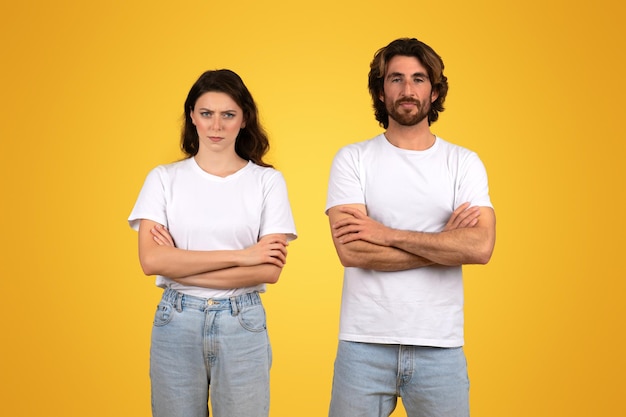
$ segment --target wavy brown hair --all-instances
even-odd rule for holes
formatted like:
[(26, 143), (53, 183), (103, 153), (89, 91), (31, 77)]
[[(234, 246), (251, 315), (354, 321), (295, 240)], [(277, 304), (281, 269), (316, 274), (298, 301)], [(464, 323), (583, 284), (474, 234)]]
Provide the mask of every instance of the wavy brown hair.
[(384, 79), (389, 61), (396, 55), (414, 57), (426, 68), (433, 89), (438, 95), (437, 99), (432, 103), (428, 118), (429, 125), (437, 120), (440, 112), (444, 110), (444, 103), (448, 90), (447, 77), (443, 74), (444, 64), (440, 56), (428, 45), (414, 38), (399, 38), (377, 51), (370, 65), (370, 70), (368, 80), (368, 86), (373, 102), (376, 120), (386, 129), (389, 123), (389, 117), (384, 102), (379, 99), (384, 92)]
[(263, 156), (269, 151), (269, 141), (266, 132), (259, 122), (258, 109), (250, 92), (239, 75), (227, 69), (205, 71), (198, 79), (191, 88), (184, 104), (184, 120), (181, 135), (181, 149), (189, 157), (195, 156), (199, 149), (199, 139), (196, 128), (192, 123), (191, 114), (199, 97), (208, 92), (217, 92), (224, 93), (231, 97), (242, 110), (245, 127), (240, 130), (235, 142), (235, 152), (243, 159), (251, 161), (260, 166), (269, 167), (273, 166), (263, 161)]

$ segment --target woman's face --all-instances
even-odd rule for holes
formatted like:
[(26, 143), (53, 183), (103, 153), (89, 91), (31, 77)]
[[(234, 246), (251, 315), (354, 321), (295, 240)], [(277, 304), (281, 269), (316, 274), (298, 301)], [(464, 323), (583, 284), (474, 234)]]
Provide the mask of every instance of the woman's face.
[(245, 127), (243, 110), (237, 104), (228, 94), (220, 92), (207, 92), (200, 96), (196, 102), (194, 108), (190, 113), (191, 119), (196, 128), (198, 134), (200, 150), (204, 148), (215, 151), (220, 151), (226, 149), (230, 149), (234, 150), (235, 141), (239, 133), (240, 129)]

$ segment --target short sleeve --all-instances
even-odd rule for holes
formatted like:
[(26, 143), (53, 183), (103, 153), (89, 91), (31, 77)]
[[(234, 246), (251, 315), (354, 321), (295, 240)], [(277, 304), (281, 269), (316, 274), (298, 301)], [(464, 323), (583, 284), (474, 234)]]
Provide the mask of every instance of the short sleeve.
[(166, 180), (165, 182), (166, 171), (161, 167), (156, 167), (148, 174), (141, 189), (135, 204), (128, 219), (130, 227), (135, 230), (139, 230), (139, 224), (141, 219), (146, 219), (154, 221), (163, 225), (167, 226), (166, 205)]
[(266, 235), (279, 233), (288, 235), (288, 240), (293, 240), (297, 238), (297, 234), (294, 219), (289, 200), (286, 182), (281, 172), (273, 170), (268, 170), (268, 174), (264, 183), (264, 197), (259, 233), (260, 237)]
[(473, 206), (478, 206), (493, 207), (489, 194), (488, 178), (486, 169), (483, 163), (475, 152), (469, 152), (461, 164), (461, 171), (458, 183), (457, 197), (455, 207), (457, 207), (465, 202), (469, 202)]
[(358, 150), (354, 147), (347, 146), (339, 150), (335, 156), (332, 163), (330, 172), (325, 210), (326, 214), (331, 207), (346, 204), (365, 204), (362, 173), (360, 166)]

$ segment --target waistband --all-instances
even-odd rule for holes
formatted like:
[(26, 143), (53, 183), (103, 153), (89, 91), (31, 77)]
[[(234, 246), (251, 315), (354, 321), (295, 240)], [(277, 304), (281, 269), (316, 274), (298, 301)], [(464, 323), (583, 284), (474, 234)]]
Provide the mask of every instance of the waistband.
[(166, 288), (163, 293), (162, 299), (172, 304), (179, 312), (184, 308), (196, 309), (200, 311), (213, 310), (230, 310), (235, 315), (245, 307), (261, 304), (261, 298), (257, 291), (221, 299), (205, 298), (184, 294), (175, 290), (170, 288)]

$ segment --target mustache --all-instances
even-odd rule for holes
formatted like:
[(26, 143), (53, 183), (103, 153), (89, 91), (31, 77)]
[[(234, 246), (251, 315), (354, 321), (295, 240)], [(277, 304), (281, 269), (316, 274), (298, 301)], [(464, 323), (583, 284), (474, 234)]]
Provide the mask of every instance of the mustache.
[(409, 98), (404, 98), (406, 99), (401, 99), (396, 101), (395, 104), (398, 105), (405, 103), (410, 103), (415, 104), (419, 106), (420, 104), (420, 102), (418, 100)]

